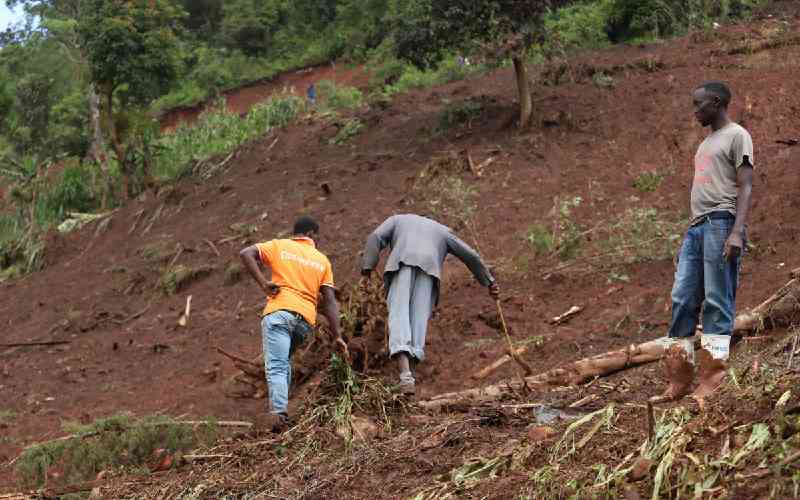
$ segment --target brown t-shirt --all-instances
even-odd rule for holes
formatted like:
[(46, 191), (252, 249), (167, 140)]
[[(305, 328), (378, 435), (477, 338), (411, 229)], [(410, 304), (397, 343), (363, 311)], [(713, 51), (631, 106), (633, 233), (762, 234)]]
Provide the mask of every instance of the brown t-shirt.
[(735, 215), (738, 194), (737, 175), (738, 168), (742, 166), (746, 156), (750, 165), (754, 166), (752, 138), (746, 129), (732, 122), (722, 128), (711, 133), (700, 145), (695, 156), (695, 173), (691, 195), (691, 223), (695, 224), (705, 215), (715, 211), (727, 211)]

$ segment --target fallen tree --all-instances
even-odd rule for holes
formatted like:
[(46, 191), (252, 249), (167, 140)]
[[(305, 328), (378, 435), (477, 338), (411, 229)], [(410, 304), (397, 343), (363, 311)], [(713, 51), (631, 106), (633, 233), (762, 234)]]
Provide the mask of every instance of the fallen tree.
[[(669, 344), (662, 338), (579, 360), (566, 366), (557, 368), (519, 380), (508, 380), (498, 384), (455, 392), (441, 394), (419, 404), (424, 408), (433, 410), (457, 404), (489, 401), (498, 399), (506, 395), (532, 389), (549, 387), (578, 385), (594, 378), (608, 375), (624, 369), (659, 360), (663, 357), (666, 348)], [(791, 273), (792, 279), (768, 299), (755, 308), (738, 316), (735, 321), (734, 334), (741, 335), (746, 332), (760, 331), (793, 324), (800, 321), (800, 268)], [(697, 347), (701, 338), (697, 334), (694, 338)]]

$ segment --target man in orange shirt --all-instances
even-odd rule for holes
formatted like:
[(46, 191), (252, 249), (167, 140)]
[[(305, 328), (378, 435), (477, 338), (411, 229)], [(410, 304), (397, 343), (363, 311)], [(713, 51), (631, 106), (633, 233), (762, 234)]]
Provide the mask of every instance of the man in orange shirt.
[[(240, 257), (245, 267), (257, 282), (266, 295), (266, 303), (261, 320), (265, 365), (269, 395), (269, 426), (276, 433), (286, 428), (288, 417), (287, 411), (291, 378), (291, 355), (313, 329), (316, 322), (318, 297), (322, 297), (321, 312), (326, 318), (337, 343), (346, 351), (346, 345), (341, 336), (339, 322), (339, 306), (335, 297), (331, 264), (327, 257), (316, 249), (314, 239), (319, 235), (319, 226), (311, 217), (303, 216), (295, 222), (292, 236), (287, 239), (276, 239), (250, 246), (240, 251)], [(265, 268), (263, 273), (259, 266), (259, 262)]]

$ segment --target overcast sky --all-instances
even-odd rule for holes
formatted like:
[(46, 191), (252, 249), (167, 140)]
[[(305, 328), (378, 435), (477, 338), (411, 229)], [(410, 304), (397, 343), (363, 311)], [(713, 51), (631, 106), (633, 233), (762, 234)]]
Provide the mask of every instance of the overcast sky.
[(16, 9), (12, 11), (6, 7), (6, 1), (0, 0), (0, 31), (5, 30), (9, 25), (22, 20), (23, 18), (22, 8), (18, 5)]

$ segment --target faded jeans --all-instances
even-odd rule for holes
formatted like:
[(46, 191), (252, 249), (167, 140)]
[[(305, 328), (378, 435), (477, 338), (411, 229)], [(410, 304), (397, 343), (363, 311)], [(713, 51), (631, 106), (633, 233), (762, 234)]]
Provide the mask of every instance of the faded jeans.
[(287, 416), (289, 390), (291, 383), (291, 356), (298, 346), (302, 344), (312, 328), (299, 314), (283, 310), (279, 310), (263, 317), (261, 322), (263, 347), (266, 376), (269, 394), (268, 412)]
[(735, 316), (735, 301), (741, 255), (727, 260), (723, 257), (724, 245), (733, 227), (735, 219), (732, 214), (722, 214), (715, 212), (690, 228), (685, 235), (679, 254), (672, 295), (672, 319), (668, 336), (672, 338), (682, 338), (694, 335), (702, 308), (703, 334), (732, 335)]

